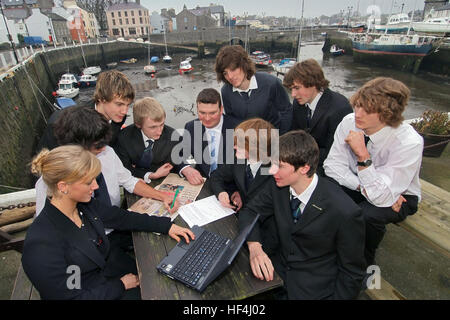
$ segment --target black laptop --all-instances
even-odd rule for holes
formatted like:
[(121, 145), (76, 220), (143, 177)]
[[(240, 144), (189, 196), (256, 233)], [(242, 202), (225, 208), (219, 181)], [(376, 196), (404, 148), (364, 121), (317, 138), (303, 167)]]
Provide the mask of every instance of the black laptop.
[(250, 233), (259, 217), (259, 213), (250, 224), (242, 230), (238, 236), (233, 240), (221, 236), (206, 230), (198, 226), (193, 226), (192, 230), (195, 235), (195, 239), (188, 244), (183, 240), (179, 242), (159, 264), (157, 270), (173, 279), (176, 279), (189, 287), (201, 292), (227, 268), (231, 264)]

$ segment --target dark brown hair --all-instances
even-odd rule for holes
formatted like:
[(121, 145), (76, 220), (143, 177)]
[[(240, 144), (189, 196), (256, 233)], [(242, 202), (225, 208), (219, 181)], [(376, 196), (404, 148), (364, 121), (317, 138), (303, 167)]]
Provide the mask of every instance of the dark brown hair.
[(378, 77), (367, 82), (351, 97), (350, 102), (353, 108), (359, 107), (364, 109), (369, 114), (374, 113), (378, 113), (380, 121), (391, 127), (398, 127), (404, 119), (402, 115), (408, 102), (410, 95), (410, 90), (401, 82), (392, 78), (382, 77)]
[(283, 81), (283, 85), (289, 89), (295, 82), (300, 82), (305, 88), (314, 87), (318, 90), (321, 91), (328, 88), (329, 82), (325, 77), (323, 71), (321, 67), (316, 60), (312, 59), (308, 59), (301, 62), (296, 63), (288, 72), (284, 77)]
[(289, 132), (281, 136), (279, 142), (279, 160), (288, 163), (293, 166), (294, 166), (295, 170), (306, 165), (310, 165), (310, 169), (307, 174), (308, 177), (312, 177), (317, 168), (319, 160), (319, 148), (314, 138), (308, 133), (302, 130), (298, 130)]
[(201, 91), (198, 95), (196, 101), (196, 103), (214, 104), (218, 103), (219, 109), (222, 105), (220, 93), (215, 89), (213, 88), (206, 88)]
[(124, 74), (119, 71), (115, 70), (103, 72), (98, 76), (94, 97), (94, 101), (97, 103), (103, 100), (107, 102), (112, 101), (116, 97), (127, 100), (133, 101), (135, 97), (135, 91), (132, 85), (128, 79)]
[(238, 45), (228, 45), (221, 48), (218, 53), (216, 58), (215, 67), (215, 71), (217, 76), (217, 80), (230, 84), (225, 78), (224, 74), (223, 74), (226, 68), (233, 70), (237, 68), (241, 68), (246, 75), (247, 80), (250, 80), (256, 71), (255, 66), (253, 62), (250, 58), (247, 53), (242, 46)]

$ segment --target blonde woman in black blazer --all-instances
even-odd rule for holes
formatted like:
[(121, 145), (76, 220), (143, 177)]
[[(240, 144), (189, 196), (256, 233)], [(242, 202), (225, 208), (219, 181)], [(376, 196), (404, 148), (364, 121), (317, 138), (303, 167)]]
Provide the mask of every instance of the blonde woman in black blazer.
[(98, 186), (95, 178), (99, 175), (101, 166), (99, 161), (93, 154), (79, 146), (66, 145), (49, 151), (45, 149), (32, 161), (32, 172), (41, 174), (50, 191), (52, 198), (47, 201), (44, 208), (28, 230), (24, 245), (22, 260), (23, 267), (28, 277), (39, 292), (42, 299), (110, 299), (139, 298), (139, 291), (135, 288), (140, 285), (138, 277), (125, 269), (120, 256), (110, 250), (110, 243), (104, 232), (105, 227), (121, 230), (150, 231), (168, 234), (178, 242), (181, 236), (188, 240), (194, 236), (191, 231), (171, 223), (170, 218), (157, 217), (131, 212), (115, 207), (108, 207), (91, 197)]

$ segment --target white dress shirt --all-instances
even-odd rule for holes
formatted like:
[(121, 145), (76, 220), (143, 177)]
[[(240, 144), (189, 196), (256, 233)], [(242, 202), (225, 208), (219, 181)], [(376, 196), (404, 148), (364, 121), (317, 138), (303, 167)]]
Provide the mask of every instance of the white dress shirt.
[[(106, 146), (105, 150), (96, 156), (101, 161), (101, 169), (105, 180), (112, 205), (116, 206), (120, 206), (120, 187), (123, 186), (128, 192), (133, 193), (135, 186), (139, 179), (132, 176), (130, 171), (124, 167), (120, 159), (110, 146)], [(36, 191), (36, 216), (40, 213), (44, 206), (47, 195), (47, 187), (41, 176), (35, 185)]]
[(306, 103), (306, 107), (307, 106), (310, 108), (311, 112), (311, 118), (313, 117), (315, 110), (319, 101), (323, 94), (323, 92), (319, 91), (318, 93), (311, 103)]
[(237, 91), (240, 95), (241, 92), (245, 92), (248, 93), (249, 98), (251, 94), (251, 90), (256, 89), (258, 89), (257, 81), (255, 76), (253, 75), (250, 80), (250, 82), (249, 87), (245, 90), (244, 90), (237, 88), (233, 87), (232, 90), (233, 92)]
[(345, 140), (350, 131), (362, 131), (356, 127), (354, 113), (347, 115), (337, 127), (334, 137), (334, 142), (324, 164), (325, 174), (334, 179), (341, 185), (356, 191), (359, 185), (361, 192), (371, 204), (380, 207), (391, 207), (402, 194), (417, 195), (420, 201), (421, 191), (419, 173), (422, 159), (423, 139), (410, 125), (404, 122), (397, 128), (387, 126), (369, 136), (370, 140), (366, 146), (373, 164), (362, 170), (357, 169), (357, 158)]
[(313, 193), (318, 183), (318, 177), (315, 173), (311, 182), (307, 188), (306, 188), (299, 196), (291, 186), (290, 189), (289, 187), (292, 198), (296, 198), (301, 202), (300, 205), (300, 210), (302, 214)]
[[(218, 157), (220, 144), (221, 140), (223, 121), (223, 117), (222, 115), (219, 122), (215, 127), (211, 128), (206, 128), (205, 126), (205, 132), (206, 138), (208, 142), (209, 152), (210, 150), (209, 154), (210, 156), (213, 149), (214, 148), (215, 150), (215, 159), (210, 159), (210, 163), (214, 162), (218, 164)], [(215, 136), (214, 147), (211, 142), (212, 140), (211, 135), (213, 134)]]

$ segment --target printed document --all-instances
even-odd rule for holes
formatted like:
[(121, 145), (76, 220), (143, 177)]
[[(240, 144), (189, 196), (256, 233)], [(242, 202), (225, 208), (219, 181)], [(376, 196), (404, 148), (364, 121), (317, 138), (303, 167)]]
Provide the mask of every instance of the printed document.
[(234, 212), (232, 209), (223, 207), (214, 195), (209, 197), (187, 204), (179, 208), (178, 212), (185, 221), (191, 229), (195, 225), (202, 226), (225, 217), (234, 214)]

